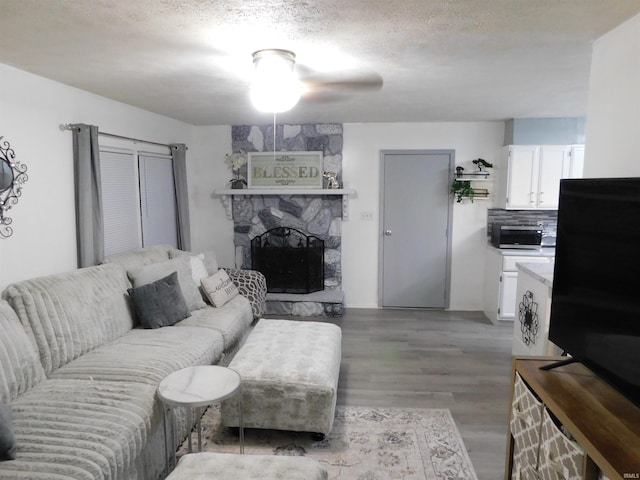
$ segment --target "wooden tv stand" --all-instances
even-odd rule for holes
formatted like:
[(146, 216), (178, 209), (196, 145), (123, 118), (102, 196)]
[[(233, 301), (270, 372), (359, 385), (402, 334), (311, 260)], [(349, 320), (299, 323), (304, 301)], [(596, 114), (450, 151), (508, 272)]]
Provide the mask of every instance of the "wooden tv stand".
[[(514, 466), (514, 431), (519, 428), (517, 418), (524, 415), (516, 404), (527, 402), (514, 401), (514, 385), (518, 374), (542, 404), (542, 409), (551, 413), (571, 435), (584, 452), (584, 461), (577, 474), (570, 477), (591, 480), (606, 478), (611, 480), (640, 479), (640, 408), (634, 404), (580, 363), (574, 363), (547, 371), (539, 370), (541, 366), (563, 359), (555, 357), (513, 357), (512, 395), (510, 421), (508, 436), (505, 480), (511, 480), (513, 468), (523, 469), (520, 459)], [(537, 478), (544, 454), (547, 450), (540, 447), (532, 478)], [(561, 473), (555, 478), (562, 479), (562, 469), (567, 476), (567, 469), (557, 460), (555, 470)], [(523, 425), (532, 425), (531, 418), (526, 424), (523, 420)], [(521, 478), (530, 478), (523, 474)], [(542, 478), (551, 478), (541, 474)]]

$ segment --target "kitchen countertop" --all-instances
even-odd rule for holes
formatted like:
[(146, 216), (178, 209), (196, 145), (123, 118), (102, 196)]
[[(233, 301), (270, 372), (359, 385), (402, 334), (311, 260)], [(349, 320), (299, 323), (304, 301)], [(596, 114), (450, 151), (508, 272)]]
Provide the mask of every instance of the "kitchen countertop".
[(553, 279), (554, 265), (551, 263), (532, 263), (520, 262), (516, 265), (520, 273), (528, 274), (532, 277), (550, 288), (553, 288)]
[(555, 247), (541, 247), (534, 249), (518, 249), (516, 248), (512, 249), (498, 248), (493, 246), (489, 244), (488, 248), (498, 253), (503, 256), (548, 256), (552, 257), (555, 256)]

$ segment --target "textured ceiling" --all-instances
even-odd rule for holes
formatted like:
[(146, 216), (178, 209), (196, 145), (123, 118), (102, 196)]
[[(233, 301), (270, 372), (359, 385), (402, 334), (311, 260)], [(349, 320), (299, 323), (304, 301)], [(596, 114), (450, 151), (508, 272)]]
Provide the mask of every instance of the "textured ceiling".
[(326, 102), (303, 100), (291, 111), (278, 117), (280, 122), (386, 122), (503, 120), (509, 118), (582, 116), (586, 111), (592, 41), (640, 11), (639, 0), (187, 0), (0, 0), (0, 62), (76, 87), (196, 125), (233, 124), (270, 121), (269, 115), (257, 113), (247, 100), (252, 70), (251, 52), (265, 48), (285, 48), (296, 52), (298, 63), (320, 73), (374, 71), (383, 77), (384, 88)]

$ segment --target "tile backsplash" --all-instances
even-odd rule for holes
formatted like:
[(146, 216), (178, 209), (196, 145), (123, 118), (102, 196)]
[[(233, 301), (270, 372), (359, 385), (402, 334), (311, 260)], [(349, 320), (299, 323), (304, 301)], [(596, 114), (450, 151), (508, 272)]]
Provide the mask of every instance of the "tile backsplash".
[(555, 236), (557, 228), (557, 211), (553, 210), (517, 210), (495, 209), (488, 209), (487, 222), (487, 238), (490, 240), (493, 224), (500, 223), (518, 225), (543, 225), (544, 236)]

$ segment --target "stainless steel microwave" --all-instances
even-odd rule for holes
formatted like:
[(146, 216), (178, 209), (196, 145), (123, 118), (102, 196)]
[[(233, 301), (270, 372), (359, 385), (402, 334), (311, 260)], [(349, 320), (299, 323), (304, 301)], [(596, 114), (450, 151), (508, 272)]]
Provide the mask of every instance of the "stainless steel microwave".
[(543, 229), (539, 226), (516, 225), (498, 224), (494, 224), (492, 228), (491, 237), (491, 242), (493, 246), (500, 248), (507, 248), (530, 249), (538, 248), (541, 246), (543, 237)]

